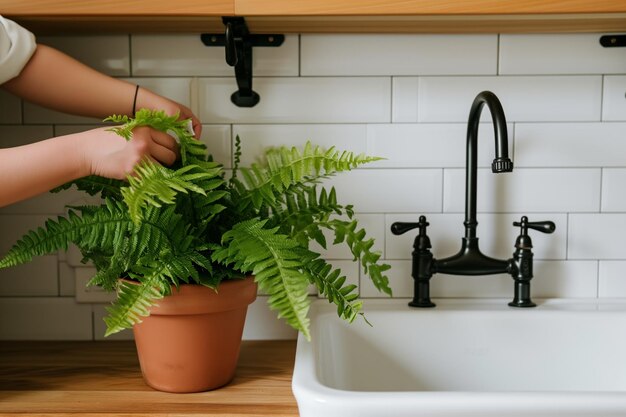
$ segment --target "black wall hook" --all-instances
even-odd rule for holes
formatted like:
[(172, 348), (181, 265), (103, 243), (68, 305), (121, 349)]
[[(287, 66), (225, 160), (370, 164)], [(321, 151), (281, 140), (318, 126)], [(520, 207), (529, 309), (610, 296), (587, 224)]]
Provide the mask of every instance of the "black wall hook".
[(225, 34), (201, 34), (201, 40), (207, 46), (225, 46), (225, 58), (228, 65), (235, 67), (235, 74), (238, 86), (238, 90), (231, 95), (231, 101), (236, 105), (240, 107), (253, 107), (260, 101), (260, 97), (252, 88), (252, 79), (253, 75), (252, 68), (253, 59), (252, 50), (253, 46), (277, 47), (283, 44), (285, 35), (279, 34), (257, 35), (250, 34), (244, 18), (240, 17), (223, 17), (222, 19), (225, 26)]

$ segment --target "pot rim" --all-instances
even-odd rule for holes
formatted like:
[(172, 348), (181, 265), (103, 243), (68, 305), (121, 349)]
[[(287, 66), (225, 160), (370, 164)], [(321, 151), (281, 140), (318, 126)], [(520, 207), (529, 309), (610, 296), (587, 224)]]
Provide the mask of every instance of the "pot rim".
[[(231, 279), (220, 282), (216, 290), (200, 284), (181, 284), (177, 287), (173, 284), (171, 294), (157, 300), (149, 309), (151, 315), (183, 315), (206, 314), (233, 310), (246, 307), (256, 300), (257, 292), (257, 285), (253, 276), (248, 276), (242, 279)], [(135, 281), (121, 279), (135, 284)]]

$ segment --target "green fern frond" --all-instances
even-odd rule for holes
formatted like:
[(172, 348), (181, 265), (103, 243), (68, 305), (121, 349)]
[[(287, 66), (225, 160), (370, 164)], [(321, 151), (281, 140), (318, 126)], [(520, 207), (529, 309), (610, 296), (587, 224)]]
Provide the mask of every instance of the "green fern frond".
[[(160, 165), (148, 161), (144, 161), (134, 169), (136, 176), (128, 176), (129, 186), (122, 188), (121, 192), (124, 200), (127, 204), (131, 219), (136, 223), (141, 222), (143, 209), (148, 205), (159, 207), (163, 204), (174, 204), (176, 195), (181, 192), (186, 193), (191, 192), (206, 195), (206, 191), (196, 183), (216, 176), (213, 172), (205, 172), (195, 165), (188, 165), (175, 171), (171, 170)], [(219, 183), (224, 181), (220, 179), (214, 180)]]
[(346, 281), (346, 277), (342, 275), (340, 269), (333, 270), (330, 264), (320, 258), (308, 263), (304, 266), (305, 270), (310, 274), (310, 280), (317, 288), (320, 294), (326, 296), (329, 302), (336, 304), (338, 316), (352, 323), (358, 315), (363, 315), (362, 311), (362, 302), (358, 300), (357, 286), (353, 284), (344, 286)]
[(296, 243), (284, 235), (277, 233), (277, 228), (269, 229), (264, 228), (266, 221), (251, 219), (237, 224), (222, 237), (222, 248), (217, 249), (213, 252), (212, 259), (216, 262), (231, 266), (235, 269), (245, 273), (253, 274), (261, 290), (269, 295), (268, 303), (272, 309), (278, 311), (278, 316), (285, 319), (292, 327), (301, 331), (306, 337), (310, 339), (308, 314), (309, 304), (307, 289), (308, 283), (306, 278), (298, 269), (307, 259), (307, 255)]
[(132, 225), (128, 216), (126, 208), (120, 203), (108, 201), (102, 210), (80, 216), (74, 211), (70, 211), (67, 217), (60, 217), (56, 220), (49, 219), (44, 226), (28, 233), (12, 247), (4, 258), (0, 262), (0, 268), (13, 266), (28, 262), (34, 257), (44, 255), (61, 249), (66, 250), (71, 241), (82, 248), (112, 248), (119, 244)]
[(165, 287), (158, 277), (152, 276), (147, 277), (143, 277), (140, 284), (124, 281), (121, 282), (118, 288), (118, 297), (112, 306), (105, 308), (109, 314), (104, 320), (107, 326), (105, 337), (125, 329), (130, 328), (135, 324), (140, 323), (143, 317), (147, 317), (151, 306), (165, 295)]
[(319, 178), (323, 178), (338, 172), (351, 170), (365, 164), (382, 159), (381, 158), (355, 154), (347, 151), (340, 152), (332, 148), (325, 150), (308, 142), (302, 151), (295, 148), (280, 147), (268, 150), (265, 155), (266, 159), (264, 164), (254, 164), (249, 168), (242, 168), (241, 173), (243, 177), (243, 182), (248, 192), (246, 198), (250, 200), (258, 210), (264, 202), (270, 204), (280, 195), (290, 188), (299, 184), (309, 184), (317, 182)]
[(110, 130), (130, 141), (132, 137), (132, 131), (136, 128), (142, 126), (150, 126), (156, 129), (164, 132), (173, 127), (184, 128), (186, 131), (186, 122), (182, 122), (178, 121), (179, 113), (169, 117), (163, 110), (152, 110), (143, 108), (138, 110), (133, 118), (123, 115), (113, 115), (104, 119), (105, 122), (123, 123), (122, 125), (113, 127)]
[(327, 222), (334, 215), (340, 216), (346, 214), (350, 219), (354, 213), (351, 205), (345, 206), (338, 204), (334, 187), (328, 191), (324, 188), (319, 188), (315, 186), (304, 186), (293, 188), (286, 192), (271, 207), (272, 213), (269, 226), (280, 226), (281, 231), (297, 241), (304, 247), (308, 247), (310, 241), (316, 241), (324, 248), (326, 248), (326, 239), (319, 224)]
[(371, 251), (374, 244), (374, 239), (365, 239), (367, 232), (363, 229), (358, 229), (358, 224), (356, 220), (348, 221), (338, 219), (334, 219), (323, 224), (323, 226), (335, 232), (335, 237), (334, 244), (346, 243), (354, 257), (355, 260), (360, 260), (364, 273), (368, 275), (377, 289), (391, 296), (393, 292), (389, 286), (389, 279), (383, 273), (391, 268), (388, 264), (379, 264), (381, 253)]

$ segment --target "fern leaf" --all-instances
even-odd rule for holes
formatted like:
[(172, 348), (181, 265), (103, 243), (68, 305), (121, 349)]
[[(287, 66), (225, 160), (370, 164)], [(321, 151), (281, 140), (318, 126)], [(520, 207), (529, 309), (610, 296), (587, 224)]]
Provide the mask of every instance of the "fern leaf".
[(391, 296), (393, 292), (389, 286), (389, 278), (382, 273), (390, 269), (390, 265), (379, 263), (380, 253), (371, 251), (374, 244), (373, 239), (365, 239), (366, 233), (364, 229), (358, 229), (356, 220), (348, 221), (338, 219), (334, 219), (321, 225), (335, 232), (335, 239), (334, 244), (345, 243), (350, 248), (355, 260), (359, 259), (365, 274), (368, 275), (377, 289)]
[(244, 183), (248, 191), (248, 197), (257, 209), (264, 203), (270, 204), (275, 199), (291, 187), (301, 184), (309, 184), (317, 182), (319, 178), (326, 177), (338, 172), (350, 170), (362, 165), (382, 159), (381, 158), (355, 154), (351, 152), (341, 152), (331, 148), (325, 152), (320, 146), (313, 146), (308, 141), (302, 152), (294, 147), (292, 148), (282, 147), (268, 150), (265, 155), (266, 161), (262, 164), (254, 164), (248, 168), (242, 168), (241, 172), (244, 179)]
[(134, 325), (141, 322), (142, 317), (147, 317), (151, 306), (159, 299), (163, 298), (165, 291), (164, 287), (156, 277), (148, 277), (143, 279), (141, 283), (135, 283), (124, 281), (121, 282), (118, 288), (118, 297), (112, 306), (107, 307), (108, 315), (104, 320), (107, 326), (105, 337), (123, 330), (130, 328)]
[(237, 224), (222, 237), (222, 248), (217, 249), (213, 252), (212, 259), (216, 262), (232, 266), (243, 273), (253, 273), (260, 289), (269, 294), (269, 306), (278, 312), (279, 317), (283, 318), (293, 327), (301, 331), (306, 337), (310, 338), (308, 313), (309, 305), (307, 290), (308, 282), (298, 268), (306, 258), (298, 244), (284, 235), (277, 233), (277, 228), (271, 229), (264, 228), (266, 221), (252, 219)]
[(315, 284), (320, 294), (326, 296), (329, 302), (337, 305), (337, 312), (338, 316), (352, 323), (358, 315), (364, 315), (360, 312), (362, 307), (362, 302), (358, 300), (357, 286), (352, 284), (344, 286), (346, 280), (345, 276), (341, 275), (341, 270), (337, 269), (333, 270), (330, 264), (322, 259), (317, 259), (306, 264), (305, 269), (310, 275), (310, 279), (311, 283)]
[(145, 161), (135, 168), (136, 176), (129, 176), (129, 186), (122, 188), (121, 193), (128, 207), (131, 219), (138, 224), (142, 218), (142, 210), (148, 205), (159, 207), (163, 204), (174, 204), (176, 195), (181, 192), (186, 193), (191, 192), (206, 195), (205, 190), (200, 187), (197, 182), (211, 178), (216, 175), (210, 172), (205, 172), (195, 165), (189, 165), (174, 171), (154, 163)]
[(28, 262), (34, 257), (44, 255), (61, 249), (66, 250), (70, 242), (76, 243), (79, 247), (104, 249), (108, 248), (112, 251), (115, 246), (121, 244), (121, 240), (132, 225), (124, 206), (115, 202), (107, 201), (106, 209), (80, 216), (73, 211), (69, 212), (67, 217), (59, 217), (56, 221), (51, 219), (45, 222), (45, 226), (28, 233), (12, 247), (4, 258), (0, 262), (0, 268), (13, 266)]

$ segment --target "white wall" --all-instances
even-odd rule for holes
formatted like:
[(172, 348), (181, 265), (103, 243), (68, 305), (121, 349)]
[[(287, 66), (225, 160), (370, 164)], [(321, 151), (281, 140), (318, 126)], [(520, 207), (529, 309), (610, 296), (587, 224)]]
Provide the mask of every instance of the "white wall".
[[(558, 225), (555, 235), (534, 234), (536, 269), (532, 287), (534, 297), (626, 297), (626, 243), (626, 96), (626, 55), (623, 48), (606, 49), (599, 46), (599, 34), (565, 35), (289, 35), (281, 48), (255, 48), (254, 88), (261, 96), (261, 103), (252, 109), (236, 108), (228, 99), (236, 87), (232, 69), (224, 63), (222, 48), (205, 48), (196, 35), (71, 37), (47, 37), (39, 39), (110, 75), (129, 79), (190, 106), (205, 123), (203, 138), (219, 161), (230, 167), (233, 136), (242, 136), (245, 163), (250, 163), (262, 147), (277, 144), (302, 144), (306, 141), (387, 157), (385, 161), (331, 180), (343, 201), (354, 203), (360, 218), (393, 268), (389, 274), (395, 297), (411, 297), (410, 257), (413, 235), (393, 236), (388, 229), (394, 221), (415, 221), (420, 214), (427, 214), (436, 258), (456, 253), (463, 233), (465, 128), (471, 102), (477, 93), (488, 88), (500, 97), (508, 120), (510, 143), (516, 168), (512, 174), (493, 175), (488, 168), (493, 154), (493, 135), (490, 124), (482, 124), (479, 143), (478, 231), (483, 251), (495, 257), (510, 257), (517, 231), (510, 224), (524, 214), (532, 221), (551, 219)], [(0, 271), (0, 339), (102, 339), (104, 305), (75, 302), (76, 275), (80, 286), (86, 271), (76, 271), (73, 257), (60, 252), (15, 269)], [(99, 121), (43, 110), (0, 91), (0, 145), (9, 147), (92, 127)], [(64, 205), (81, 199), (80, 194), (69, 192), (62, 195), (47, 195), (0, 210), (0, 253), (5, 253), (20, 234), (41, 224), (47, 216), (63, 213)], [(512, 297), (513, 284), (510, 276), (460, 277), (442, 275), (433, 277), (432, 292), (435, 297)], [(273, 318), (261, 296), (250, 310), (245, 338), (294, 338), (295, 333)], [(358, 284), (363, 297), (381, 297), (342, 248), (324, 253)]]

